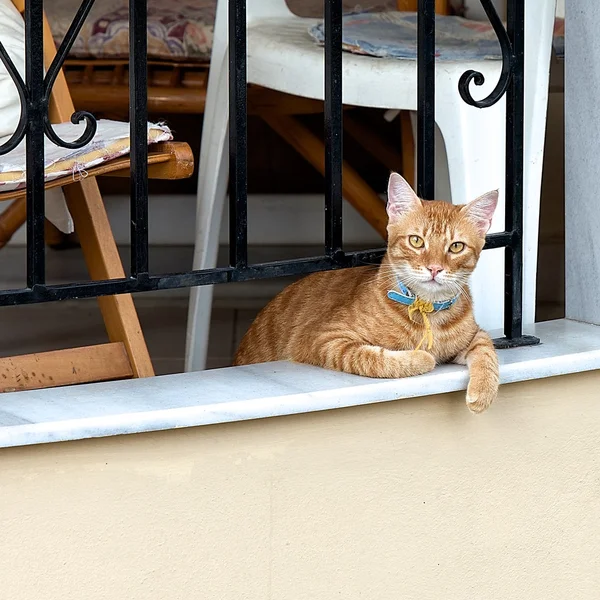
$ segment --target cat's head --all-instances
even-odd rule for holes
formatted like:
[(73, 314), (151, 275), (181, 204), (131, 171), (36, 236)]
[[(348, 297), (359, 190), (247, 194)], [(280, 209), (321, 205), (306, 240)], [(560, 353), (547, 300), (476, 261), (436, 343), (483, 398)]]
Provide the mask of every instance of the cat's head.
[(396, 173), (392, 173), (388, 186), (388, 269), (414, 293), (425, 300), (436, 301), (448, 299), (457, 295), (468, 285), (468, 280), (476, 265), (485, 242), (485, 236), (490, 227), (498, 198), (498, 190), (486, 193), (466, 205), (455, 205), (441, 201), (421, 201), (406, 181)]

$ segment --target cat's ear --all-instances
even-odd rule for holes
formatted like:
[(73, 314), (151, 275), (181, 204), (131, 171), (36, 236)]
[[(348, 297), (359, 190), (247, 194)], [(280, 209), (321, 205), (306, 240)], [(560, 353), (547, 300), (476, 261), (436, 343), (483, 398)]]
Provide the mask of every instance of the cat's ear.
[(403, 177), (397, 173), (392, 173), (389, 179), (388, 188), (387, 211), (390, 222), (393, 222), (405, 214), (422, 207), (421, 201)]
[(491, 225), (492, 220), (498, 201), (499, 191), (495, 190), (486, 193), (480, 196), (468, 204), (463, 209), (467, 217), (476, 227), (480, 236), (485, 236)]

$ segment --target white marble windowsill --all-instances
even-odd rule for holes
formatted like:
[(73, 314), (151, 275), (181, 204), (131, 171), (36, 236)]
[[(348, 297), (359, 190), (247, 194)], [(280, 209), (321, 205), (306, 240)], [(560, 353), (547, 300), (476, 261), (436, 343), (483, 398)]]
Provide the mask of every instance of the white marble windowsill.
[[(444, 365), (423, 376), (397, 380), (377, 380), (324, 370), (309, 366), (282, 362), (150, 378), (3, 394), (0, 403), (0, 448), (93, 438), (205, 425), (312, 412), (467, 389), (467, 368), (454, 365)], [(600, 327), (566, 320), (541, 323), (529, 331), (542, 339), (542, 345), (501, 351), (501, 382), (508, 383), (600, 369)]]

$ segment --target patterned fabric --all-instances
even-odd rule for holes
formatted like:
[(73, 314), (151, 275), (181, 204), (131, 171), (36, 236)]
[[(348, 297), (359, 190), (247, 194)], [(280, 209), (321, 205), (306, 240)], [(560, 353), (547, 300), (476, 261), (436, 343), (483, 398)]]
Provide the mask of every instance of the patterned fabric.
[[(82, 148), (74, 150), (57, 146), (45, 137), (45, 178), (46, 182), (71, 174), (75, 180), (86, 176), (86, 170), (129, 153), (130, 149), (129, 130), (129, 123), (99, 119), (96, 134), (91, 142)], [(25, 160), (25, 141), (4, 156), (0, 165), (0, 192), (24, 188), (26, 183)], [(52, 126), (59, 137), (68, 141), (74, 141), (82, 134), (85, 128), (84, 124), (73, 124), (68, 122)], [(170, 128), (165, 125), (148, 123), (148, 144), (172, 140)]]
[[(348, 15), (343, 18), (343, 49), (350, 52), (384, 58), (416, 59), (417, 47), (417, 13), (391, 11), (383, 13), (363, 13)], [(444, 61), (495, 60), (501, 59), (501, 48), (492, 26), (487, 22), (472, 21), (460, 17), (436, 15), (436, 59)], [(564, 54), (564, 21), (558, 18), (555, 25), (555, 50), (560, 57)], [(324, 43), (324, 23), (309, 28), (309, 33), (319, 43)]]
[[(179, 61), (209, 62), (216, 9), (216, 0), (148, 0), (148, 54), (151, 59)], [(414, 15), (405, 12), (403, 20), (393, 16), (397, 0), (343, 0), (344, 13), (354, 13), (346, 17), (344, 32), (344, 48), (352, 52), (414, 59), (415, 51)], [(72, 58), (88, 58), (125, 59), (129, 56), (128, 37), (128, 12), (129, 0), (96, 0), (70, 54)], [(477, 48), (468, 57), (498, 58), (499, 45), (489, 23), (461, 20), (454, 17), (439, 17), (440, 28), (448, 30), (437, 33), (441, 59), (454, 60), (465, 57), (465, 41), (477, 43)], [(44, 4), (57, 45), (62, 41), (82, 0), (53, 0)], [(324, 0), (286, 0), (290, 9), (300, 17), (322, 18)], [(558, 18), (555, 29), (555, 51), (559, 57), (564, 56), (564, 21)], [(322, 41), (322, 26), (310, 32), (318, 41)], [(387, 15), (374, 15), (386, 11)]]
[[(148, 10), (148, 54), (150, 58), (162, 60), (209, 62), (216, 9), (216, 0), (147, 0)], [(129, 57), (128, 36), (128, 12), (129, 0), (96, 0), (86, 21), (69, 55), (76, 58), (89, 58), (124, 59)], [(56, 44), (61, 43), (82, 0), (52, 0), (44, 4)], [(288, 0), (289, 8), (299, 16), (320, 18), (323, 13), (323, 0)], [(359, 5), (356, 0), (343, 0), (345, 12), (393, 9), (396, 0), (365, 0)]]
[[(205, 61), (209, 59), (212, 42), (212, 33), (215, 16), (216, 0), (147, 0), (148, 10), (148, 56), (155, 59)], [(129, 54), (128, 18), (129, 0), (96, 0), (86, 21), (72, 49), (70, 56), (80, 58), (128, 58)], [(62, 41), (82, 0), (53, 0), (44, 4), (56, 44)]]

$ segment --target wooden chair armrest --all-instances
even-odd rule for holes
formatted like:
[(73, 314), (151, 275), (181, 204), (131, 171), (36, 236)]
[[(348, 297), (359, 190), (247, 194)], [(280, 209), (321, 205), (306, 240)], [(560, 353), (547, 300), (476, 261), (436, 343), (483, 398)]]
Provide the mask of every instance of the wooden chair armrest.
[[(188, 178), (193, 174), (194, 168), (194, 159), (192, 151), (189, 145), (183, 142), (163, 142), (151, 146), (149, 149), (148, 160), (148, 179), (174, 180)], [(130, 167), (130, 162), (129, 157), (126, 157), (126, 164), (120, 168), (108, 170), (97, 174), (96, 176), (129, 177)]]

